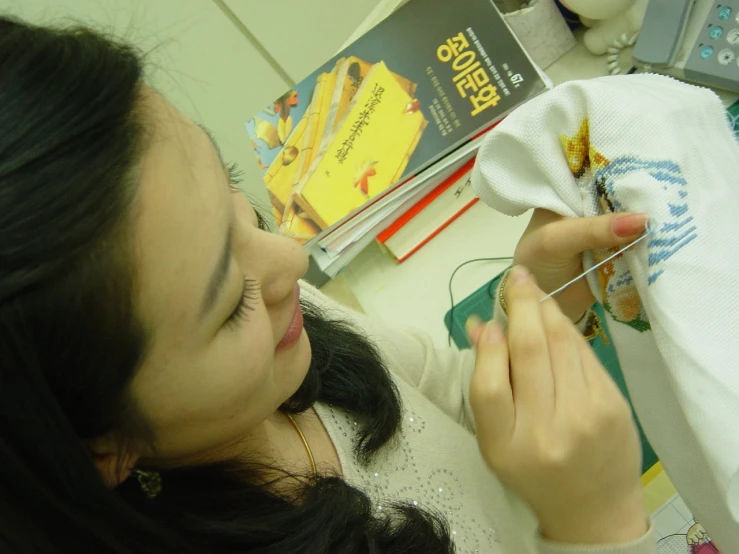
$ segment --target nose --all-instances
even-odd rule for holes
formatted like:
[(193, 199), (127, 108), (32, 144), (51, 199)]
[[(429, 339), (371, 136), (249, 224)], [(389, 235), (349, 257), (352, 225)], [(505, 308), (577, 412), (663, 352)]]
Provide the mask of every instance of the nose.
[(309, 260), (307, 251), (292, 238), (260, 229), (257, 224), (257, 216), (251, 204), (243, 195), (232, 195), (237, 216), (238, 230), (234, 244), (236, 253), (245, 273), (253, 276), (260, 281), (264, 303), (268, 306), (278, 304), (288, 298), (292, 299), (297, 281), (307, 272)]
[(259, 236), (255, 243), (261, 243), (261, 253), (259, 254), (262, 259), (261, 265), (262, 279), (262, 295), (265, 305), (276, 304), (292, 296), (297, 282), (307, 271), (309, 262), (308, 254), (305, 249), (292, 238), (257, 230)]

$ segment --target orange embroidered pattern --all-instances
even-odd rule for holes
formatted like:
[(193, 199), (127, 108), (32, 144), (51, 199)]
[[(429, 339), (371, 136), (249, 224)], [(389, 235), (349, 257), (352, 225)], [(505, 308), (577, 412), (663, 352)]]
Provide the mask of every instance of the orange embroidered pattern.
[[(649, 330), (650, 326), (634, 283), (622, 254), (598, 268), (598, 277), (605, 308), (615, 320), (625, 324), (641, 332)], [(582, 122), (577, 132), (572, 136), (561, 136), (560, 140), (571, 172), (581, 185), (594, 187), (595, 197), (598, 212), (602, 214), (616, 211), (613, 202), (604, 186), (593, 178), (594, 171), (607, 167), (611, 162), (590, 144), (589, 123), (587, 116)], [(599, 263), (615, 253), (619, 249), (601, 249), (594, 252), (595, 263)]]

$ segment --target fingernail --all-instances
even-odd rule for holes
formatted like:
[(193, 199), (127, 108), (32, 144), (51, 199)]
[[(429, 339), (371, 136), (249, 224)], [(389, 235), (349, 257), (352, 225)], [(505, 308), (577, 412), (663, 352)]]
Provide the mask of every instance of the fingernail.
[(647, 214), (624, 214), (615, 218), (612, 223), (612, 231), (616, 237), (629, 237), (643, 233), (645, 230), (648, 219)]
[(488, 343), (493, 344), (500, 342), (503, 338), (504, 334), (502, 328), (495, 324), (490, 323), (486, 325), (485, 334), (485, 339)]
[(515, 266), (511, 271), (509, 278), (510, 284), (521, 284), (530, 281), (530, 273), (525, 267), (521, 266)]
[(465, 326), (465, 330), (468, 337), (471, 337), (473, 334), (479, 327), (482, 323), (482, 319), (476, 315), (471, 315), (466, 321)]

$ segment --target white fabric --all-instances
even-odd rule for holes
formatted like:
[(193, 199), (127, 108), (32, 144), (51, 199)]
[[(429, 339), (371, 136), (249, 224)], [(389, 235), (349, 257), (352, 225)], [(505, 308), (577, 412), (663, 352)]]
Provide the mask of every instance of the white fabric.
[[(739, 269), (734, 242), (739, 236), (739, 190), (736, 179), (739, 150), (720, 100), (710, 91), (656, 75), (632, 75), (567, 83), (527, 103), (504, 120), (484, 141), (473, 176), (474, 189), (489, 206), (511, 216), (536, 206), (568, 216), (590, 216), (608, 212), (645, 212), (653, 219), (654, 233), (623, 256), (588, 276), (592, 291), (607, 307), (607, 320), (635, 408), (650, 441), (682, 497), (724, 554), (739, 552), (739, 383), (736, 317), (739, 299), (734, 281)], [(602, 251), (586, 254), (586, 269), (610, 254)]]

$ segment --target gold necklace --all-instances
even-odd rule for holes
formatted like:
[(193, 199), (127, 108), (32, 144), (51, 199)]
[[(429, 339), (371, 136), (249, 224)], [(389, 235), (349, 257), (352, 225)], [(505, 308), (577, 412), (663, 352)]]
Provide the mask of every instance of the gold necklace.
[(312, 451), (308, 442), (302, 431), (297, 423), (291, 414), (287, 413), (285, 414), (298, 434), (303, 443), (303, 444), (308, 455), (312, 471), (314, 476), (318, 475), (316, 463)]

